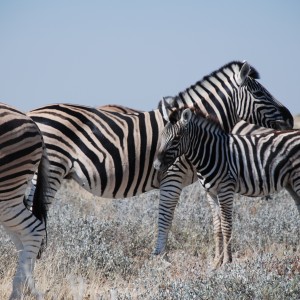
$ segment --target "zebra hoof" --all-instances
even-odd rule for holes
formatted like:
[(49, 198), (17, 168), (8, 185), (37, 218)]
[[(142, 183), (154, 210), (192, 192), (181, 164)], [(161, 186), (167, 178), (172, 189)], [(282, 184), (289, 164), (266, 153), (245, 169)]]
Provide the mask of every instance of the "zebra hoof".
[(157, 255), (152, 254), (151, 257), (152, 260), (157, 262), (158, 260), (159, 262), (164, 264), (164, 266), (168, 266), (171, 265), (170, 259), (169, 258), (167, 254), (167, 252), (165, 252), (161, 254), (155, 254)]
[(164, 249), (162, 250), (156, 249), (152, 252), (152, 256), (159, 256), (163, 258), (164, 257), (166, 257), (167, 253), (168, 252)]
[(45, 239), (43, 239), (41, 244), (40, 249), (37, 255), (37, 259), (40, 259), (42, 255), (42, 254), (44, 251), (46, 247), (46, 244)]
[(164, 255), (166, 252), (165, 247), (157, 246), (153, 252), (152, 251), (152, 255), (158, 256), (159, 255)]
[(223, 257), (222, 255), (214, 259), (212, 266), (212, 270), (215, 270), (221, 267), (223, 263)]
[(158, 256), (162, 254), (162, 251), (160, 251), (156, 249), (152, 252), (153, 257), (154, 256)]

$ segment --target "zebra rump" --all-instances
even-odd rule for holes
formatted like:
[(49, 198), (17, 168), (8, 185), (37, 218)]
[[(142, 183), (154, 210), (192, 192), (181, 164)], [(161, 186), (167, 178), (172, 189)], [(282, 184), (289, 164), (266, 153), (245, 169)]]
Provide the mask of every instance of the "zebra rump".
[[(13, 288), (9, 299), (21, 299), (24, 292), (28, 290), (34, 295), (39, 296), (40, 294), (35, 288), (33, 276), (33, 272), (35, 261), (41, 254), (43, 250), (43, 244), (46, 240), (47, 196), (49, 184), (48, 171), (48, 163), (46, 151), (40, 131), (36, 124), (27, 116), (6, 104), (0, 103), (0, 138), (1, 142), (0, 153), (0, 222), (11, 238), (14, 243), (19, 255), (16, 272), (13, 281)], [(28, 209), (24, 203), (24, 197), (35, 172), (38, 167), (38, 180), (35, 192), (33, 196), (33, 204), (32, 211)]]

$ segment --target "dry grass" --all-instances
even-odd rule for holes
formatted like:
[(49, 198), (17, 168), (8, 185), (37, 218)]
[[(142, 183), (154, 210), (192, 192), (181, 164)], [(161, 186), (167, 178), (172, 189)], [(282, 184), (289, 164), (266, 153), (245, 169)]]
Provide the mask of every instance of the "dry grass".
[[(45, 293), (45, 299), (208, 299), (300, 299), (300, 219), (293, 202), (286, 192), (273, 196), (272, 200), (254, 199), (240, 197), (236, 199), (234, 209), (234, 225), (233, 240), (234, 262), (230, 265), (213, 272), (211, 266), (214, 247), (211, 214), (202, 189), (196, 184), (185, 189), (177, 208), (168, 244), (169, 254), (165, 258), (151, 256), (156, 236), (156, 225), (158, 209), (158, 192), (154, 191), (132, 199), (118, 200), (109, 200), (97, 198), (83, 192), (71, 183), (64, 186), (58, 194), (49, 216), (48, 245), (41, 260), (36, 264), (35, 273), (38, 288)], [(16, 250), (4, 232), (0, 239), (0, 299), (7, 299), (11, 290), (11, 284), (16, 262)], [(27, 295), (26, 300), (33, 299)]]

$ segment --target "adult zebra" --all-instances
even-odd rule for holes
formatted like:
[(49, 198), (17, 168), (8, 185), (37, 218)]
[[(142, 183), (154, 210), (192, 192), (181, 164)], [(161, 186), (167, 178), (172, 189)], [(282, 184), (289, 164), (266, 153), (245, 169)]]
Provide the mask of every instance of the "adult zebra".
[(265, 196), (285, 188), (291, 193), (300, 214), (300, 130), (290, 130), (280, 131), (263, 129), (259, 134), (238, 135), (225, 132), (219, 124), (204, 117), (199, 111), (194, 112), (189, 108), (184, 109), (178, 109), (174, 111), (162, 134), (161, 143), (154, 165), (157, 170), (166, 171), (174, 162), (177, 158), (183, 155), (188, 159), (197, 171), (197, 176), (207, 193), (213, 216), (215, 243), (216, 243), (215, 266), (232, 261), (231, 244), (232, 214), (234, 193), (252, 197)]
[[(27, 288), (35, 295), (39, 298), (39, 294), (35, 288), (32, 274), (36, 258), (40, 255), (43, 249), (42, 242), (46, 235), (46, 219), (47, 215), (46, 204), (46, 196), (48, 185), (48, 162), (42, 136), (39, 129), (35, 123), (27, 116), (6, 104), (0, 103), (0, 138), (1, 142), (0, 153), (0, 222), (8, 233), (17, 248), (19, 256), (17, 270), (13, 282), (13, 288), (10, 299), (21, 299), (24, 292)], [(24, 203), (24, 198), (26, 190), (30, 183), (37, 168), (38, 170), (37, 184), (33, 198), (33, 204), (32, 211), (27, 209)]]
[[(48, 152), (50, 163), (52, 198), (60, 187), (63, 178), (72, 178), (88, 191), (98, 196), (109, 198), (119, 198), (130, 197), (154, 189), (160, 188), (160, 195), (158, 229), (158, 237), (154, 253), (159, 254), (164, 251), (175, 207), (178, 201), (182, 188), (196, 181), (196, 173), (191, 169), (191, 165), (183, 157), (164, 174), (158, 173), (153, 167), (153, 163), (158, 140), (164, 127), (164, 120), (162, 116), (161, 108), (148, 112), (120, 113), (76, 105), (64, 104), (55, 104), (46, 106), (27, 113), (38, 125), (42, 132)], [(248, 63), (236, 62), (231, 62), (208, 76), (183, 92), (171, 103), (176, 106), (181, 105), (182, 99), (190, 94), (191, 105), (198, 105), (205, 113), (214, 115), (218, 118), (226, 130), (230, 130), (237, 121), (242, 118), (267, 127), (288, 128), (293, 127), (293, 117), (285, 107), (272, 97), (270, 93), (257, 81), (258, 73)]]

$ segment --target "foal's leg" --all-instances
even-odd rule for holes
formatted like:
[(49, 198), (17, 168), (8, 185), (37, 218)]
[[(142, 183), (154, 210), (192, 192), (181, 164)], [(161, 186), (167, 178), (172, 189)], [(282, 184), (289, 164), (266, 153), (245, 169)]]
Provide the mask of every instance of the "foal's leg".
[(158, 233), (155, 250), (154, 250), (153, 254), (158, 255), (163, 254), (166, 250), (166, 246), (169, 232), (171, 227), (175, 209), (178, 203), (182, 189), (183, 187), (193, 183), (197, 180), (196, 172), (192, 169), (191, 165), (182, 158), (181, 160), (176, 162), (163, 176), (160, 182), (160, 198), (159, 202), (158, 223)]
[(154, 250), (153, 254), (158, 255), (163, 254), (166, 250), (166, 245), (174, 214), (175, 209), (179, 200), (182, 189), (182, 180), (181, 176), (175, 177), (171, 176), (174, 174), (169, 174), (161, 181), (160, 190), (159, 212), (158, 215), (158, 233), (155, 250)]
[(223, 237), (223, 250), (224, 254), (223, 263), (224, 264), (231, 262), (232, 262), (231, 238), (232, 236), (232, 220), (233, 202), (234, 192), (233, 187), (232, 187), (228, 185), (225, 189), (221, 190), (218, 194), (219, 203), (220, 203), (221, 222), (221, 226)]
[(215, 241), (215, 255), (214, 260), (213, 267), (216, 268), (222, 264), (223, 260), (223, 238), (221, 226), (220, 208), (217, 196), (210, 193), (207, 193), (207, 198), (212, 212), (213, 220), (214, 239)]

